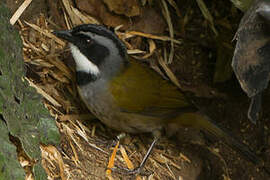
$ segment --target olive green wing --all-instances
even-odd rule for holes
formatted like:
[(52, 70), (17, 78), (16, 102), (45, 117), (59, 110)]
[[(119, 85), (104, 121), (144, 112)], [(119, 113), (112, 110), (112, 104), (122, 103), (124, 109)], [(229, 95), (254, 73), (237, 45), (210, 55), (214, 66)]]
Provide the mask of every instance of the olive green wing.
[(151, 69), (144, 64), (136, 61), (132, 60), (127, 68), (117, 76), (112, 79), (110, 86), (110, 91), (116, 104), (124, 111), (134, 113), (138, 113), (151, 115), (156, 116), (165, 115), (169, 113), (178, 111), (182, 109), (193, 107), (175, 85), (168, 81), (163, 79), (163, 78)]

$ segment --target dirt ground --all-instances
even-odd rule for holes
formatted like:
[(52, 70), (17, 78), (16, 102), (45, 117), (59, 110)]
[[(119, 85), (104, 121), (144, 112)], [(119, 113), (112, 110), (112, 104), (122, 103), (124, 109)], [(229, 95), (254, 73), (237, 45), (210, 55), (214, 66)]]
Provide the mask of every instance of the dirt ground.
[[(263, 102), (263, 114), (258, 125), (252, 124), (247, 118), (247, 111), (250, 101), (241, 89), (239, 84), (229, 68), (235, 42), (231, 42), (243, 13), (235, 9), (229, 0), (213, 1), (204, 1), (215, 20), (214, 25), (220, 36), (216, 36), (209, 24), (204, 18), (198, 6), (195, 1), (177, 0), (176, 3), (181, 16), (176, 13), (170, 5), (169, 9), (175, 30), (175, 39), (181, 39), (182, 43), (175, 47), (175, 57), (170, 67), (185, 90), (189, 91), (188, 96), (208, 115), (220, 125), (224, 127), (238, 139), (246, 144), (264, 160), (266, 169), (270, 169), (270, 153), (268, 132), (270, 112), (268, 108), (270, 95), (268, 91), (264, 93)], [(263, 180), (270, 179), (270, 174), (267, 174), (263, 168), (256, 166), (224, 144), (192, 130), (183, 129), (180, 138), (164, 138), (158, 143), (145, 167), (147, 173), (149, 179), (178, 179), (189, 180), (198, 179), (229, 180)], [(105, 179), (105, 171), (112, 150), (110, 141), (119, 133), (105, 127), (97, 120), (88, 121), (80, 120), (83, 126), (91, 130), (87, 133), (89, 142), (86, 142), (81, 136), (67, 136), (66, 131), (61, 130), (62, 136), (61, 144), (58, 148), (63, 158), (66, 169), (65, 176), (69, 179)], [(64, 19), (61, 13), (62, 7), (59, 2), (40, 0), (39, 4), (32, 1), (31, 7), (26, 10), (21, 19), (34, 23), (41, 13), (54, 24), (50, 23), (51, 29), (66, 29)], [(129, 135), (123, 144), (129, 156), (135, 167), (139, 164), (152, 140), (151, 135), (143, 134), (139, 135)], [(77, 108), (80, 114), (89, 113), (82, 103), (77, 101), (75, 97), (68, 97), (67, 101)], [(49, 179), (60, 179), (60, 169), (48, 163), (46, 168), (50, 170)], [(13, 0), (6, 1), (13, 13), (23, 0), (18, 0), (16, 5)], [(134, 177), (113, 172), (113, 178), (118, 179), (134, 179)], [(117, 166), (125, 167), (119, 152), (116, 161)], [(227, 70), (217, 68), (217, 59), (223, 59), (223, 67), (227, 67)], [(74, 6), (83, 11), (80, 0), (73, 0)], [(63, 58), (68, 62), (71, 58), (69, 53), (63, 52)], [(159, 28), (163, 28), (162, 35), (168, 35), (168, 29), (161, 24)], [(94, 144), (105, 151), (96, 150), (89, 144)], [(157, 41), (157, 46), (162, 46), (164, 42)], [(62, 128), (66, 122), (58, 121)], [(72, 138), (76, 139), (77, 144), (73, 143)], [(217, 72), (224, 74), (218, 77)], [(91, 136), (95, 127), (95, 135)], [(35, 71), (37, 67), (29, 68)], [(28, 73), (31, 78), (36, 79), (30, 75), (34, 73)], [(165, 44), (168, 48), (170, 43)], [(64, 88), (65, 84), (59, 85)]]

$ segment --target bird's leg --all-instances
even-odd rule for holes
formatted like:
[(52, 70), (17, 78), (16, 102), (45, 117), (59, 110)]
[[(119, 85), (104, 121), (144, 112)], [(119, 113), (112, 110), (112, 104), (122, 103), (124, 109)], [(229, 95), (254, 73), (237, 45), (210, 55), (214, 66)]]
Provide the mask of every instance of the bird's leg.
[(116, 139), (117, 137), (117, 140), (121, 141), (125, 136), (126, 138), (126, 133), (122, 133), (118, 135), (117, 135)]
[(155, 145), (158, 140), (158, 138), (154, 138), (153, 143), (152, 141), (151, 145), (148, 150), (142, 161), (138, 167), (133, 170), (128, 170), (127, 173), (131, 175), (134, 174), (134, 175), (136, 174), (140, 174), (141, 172), (141, 171), (145, 165), (145, 164), (151, 153)]
[(109, 160), (106, 172), (107, 177), (111, 177), (111, 172), (113, 169), (115, 159), (116, 155), (116, 153), (118, 149), (121, 139), (122, 139), (127, 135), (124, 133), (119, 134), (117, 137), (116, 135), (117, 143), (115, 139), (113, 140), (112, 144), (116, 144), (115, 145), (112, 155), (111, 153), (111, 156)]
[[(134, 175), (143, 173), (141, 172), (144, 167), (146, 162), (150, 155), (155, 145), (159, 139), (161, 135), (160, 136), (160, 131), (155, 131), (154, 133), (153, 131), (154, 138), (153, 142), (152, 142), (150, 147), (149, 148), (142, 161), (138, 167), (132, 170), (126, 168), (122, 168), (118, 167), (117, 169), (115, 168), (113, 168), (110, 170), (119, 172), (121, 173), (124, 173), (130, 175)], [(120, 172), (119, 170), (119, 169), (124, 171), (124, 172)]]
[(138, 167), (132, 170), (128, 170), (127, 173), (131, 175), (134, 174), (134, 175), (136, 174), (140, 174), (142, 170), (145, 165), (145, 164), (151, 153), (155, 145), (161, 136), (161, 134), (160, 130), (157, 130), (153, 132), (154, 139), (152, 143), (151, 144), (151, 145), (148, 150), (142, 161)]
[(123, 140), (125, 136), (126, 138), (126, 133), (122, 133), (118, 135), (113, 137), (114, 138), (112, 138), (108, 140), (109, 139), (103, 140), (97, 140), (98, 143), (104, 145), (106, 145), (106, 149), (107, 148), (115, 147), (117, 143), (122, 141), (122, 138)]
[(109, 146), (115, 146), (118, 142), (122, 142), (122, 141), (126, 136), (127, 134), (123, 132), (124, 133), (121, 133), (115, 137), (112, 141), (111, 145)]
[(111, 168), (112, 171), (124, 174), (131, 175), (141, 174), (142, 172), (143, 167), (144, 167), (146, 162), (150, 155), (155, 145), (158, 140), (158, 138), (155, 138), (151, 144), (151, 145), (148, 150), (142, 161), (138, 167), (132, 170), (125, 168), (119, 167), (115, 168)]

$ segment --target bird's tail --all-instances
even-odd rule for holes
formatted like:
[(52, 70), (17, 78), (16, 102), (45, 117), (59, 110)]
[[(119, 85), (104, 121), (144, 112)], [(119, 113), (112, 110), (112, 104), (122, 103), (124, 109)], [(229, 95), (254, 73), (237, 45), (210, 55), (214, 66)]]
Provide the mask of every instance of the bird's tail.
[(219, 140), (223, 142), (239, 153), (245, 158), (249, 160), (255, 164), (259, 164), (263, 162), (262, 161), (254, 152), (252, 152), (248, 146), (242, 143), (228, 133), (228, 132), (217, 125), (208, 117), (198, 112), (192, 112), (188, 113), (184, 113), (180, 115), (175, 119), (173, 121), (174, 125), (175, 123), (177, 124), (184, 127), (190, 127), (202, 130), (206, 133), (207, 133), (214, 136)]

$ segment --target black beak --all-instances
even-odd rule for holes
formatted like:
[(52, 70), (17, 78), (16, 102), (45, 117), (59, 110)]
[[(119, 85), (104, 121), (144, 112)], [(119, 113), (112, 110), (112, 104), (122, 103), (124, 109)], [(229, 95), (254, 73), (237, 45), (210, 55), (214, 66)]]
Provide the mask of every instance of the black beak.
[(72, 43), (74, 40), (73, 36), (72, 35), (70, 30), (64, 30), (62, 31), (56, 31), (52, 32), (53, 34), (59, 38), (66, 40), (67, 40), (67, 41)]

